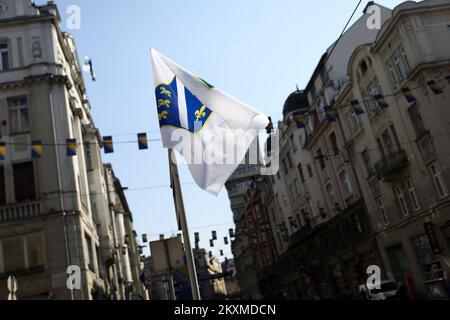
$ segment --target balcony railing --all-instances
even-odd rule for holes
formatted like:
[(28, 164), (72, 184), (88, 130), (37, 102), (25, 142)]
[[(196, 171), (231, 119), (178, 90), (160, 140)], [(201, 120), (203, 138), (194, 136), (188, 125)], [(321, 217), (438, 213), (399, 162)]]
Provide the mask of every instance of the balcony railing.
[(41, 209), (40, 202), (29, 202), (25, 203), (3, 206), (0, 207), (0, 223), (12, 222), (17, 221), (28, 219), (39, 216), (41, 213)]
[(375, 170), (379, 178), (381, 178), (386, 181), (392, 180), (397, 172), (401, 169), (408, 165), (409, 161), (406, 152), (403, 150), (398, 150), (386, 156), (381, 160), (375, 164)]

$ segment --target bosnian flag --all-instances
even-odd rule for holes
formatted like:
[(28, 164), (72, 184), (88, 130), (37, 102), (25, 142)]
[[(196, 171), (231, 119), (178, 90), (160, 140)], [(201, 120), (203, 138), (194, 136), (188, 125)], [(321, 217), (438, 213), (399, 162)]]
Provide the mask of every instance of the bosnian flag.
[(152, 48), (151, 52), (158, 117), (161, 131), (163, 147), (175, 150), (183, 156), (196, 183), (203, 189), (217, 196), (226, 182), (244, 159), (249, 148), (259, 134), (261, 130), (265, 130), (269, 123), (268, 117), (218, 89), (201, 78), (194, 75)]

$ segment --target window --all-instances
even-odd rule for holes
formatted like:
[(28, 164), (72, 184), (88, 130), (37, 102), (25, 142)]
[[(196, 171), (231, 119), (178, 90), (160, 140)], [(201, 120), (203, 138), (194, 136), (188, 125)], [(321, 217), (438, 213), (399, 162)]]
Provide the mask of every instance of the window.
[(360, 64), (360, 68), (362, 76), (363, 75), (367, 72), (368, 68), (367, 64), (365, 60), (363, 60)]
[(363, 222), (362, 224), (361, 217), (364, 215), (362, 214), (357, 213), (352, 216), (352, 221), (354, 233), (355, 232), (359, 234), (363, 233), (365, 230), (364, 226), (363, 228)]
[(0, 240), (0, 273), (5, 274), (38, 270), (44, 268), (44, 253), (41, 233), (32, 233), (34, 234), (23, 235)]
[(385, 208), (384, 204), (381, 198), (382, 197), (377, 197), (375, 200), (376, 203), (379, 211), (382, 217), (383, 221), (385, 225), (389, 225), (390, 222), (386, 211)]
[(282, 196), (284, 206), (286, 206), (287, 207), (289, 203), (288, 200), (287, 196), (285, 195)]
[(334, 155), (337, 155), (339, 152), (339, 150), (336, 136), (334, 132), (332, 133), (331, 133), (329, 137), (330, 139), (331, 145), (333, 152)]
[(30, 131), (30, 124), (28, 108), (27, 99), (26, 97), (21, 97), (19, 98), (14, 98), (8, 99), (9, 112), (10, 132), (12, 134), (16, 134), (25, 133)]
[(392, 59), (393, 62), (397, 72), (400, 77), (401, 80), (405, 79), (407, 75), (407, 72), (406, 67), (403, 62), (401, 57), (398, 53), (394, 55)]
[(275, 198), (276, 196), (277, 205), (279, 209), (280, 210), (281, 210), (281, 206), (280, 197), (277, 193), (276, 195)]
[(334, 207), (337, 202), (336, 194), (335, 193), (333, 188), (331, 184), (327, 184), (325, 189), (328, 197), (328, 202), (329, 200), (330, 207)]
[(405, 49), (403, 47), (399, 47), (398, 51), (395, 51), (390, 60), (386, 63), (387, 69), (394, 87), (402, 80), (406, 78), (410, 69), (410, 65), (407, 57)]
[(376, 84), (376, 80), (375, 80), (369, 84), (367, 88), (368, 95), (369, 95), (368, 105), (371, 112), (372, 113), (379, 109), (379, 107), (375, 99), (375, 96), (378, 95), (382, 95), (382, 91), (380, 87)]
[(295, 199), (296, 193), (295, 195), (294, 188), (293, 184), (290, 184), (289, 187), (290, 193), (292, 198)]
[(308, 164), (307, 167), (308, 174), (310, 178), (313, 178), (313, 173), (312, 168), (310, 164)]
[(381, 142), (383, 154), (385, 156), (389, 156), (395, 153), (396, 149), (395, 144), (393, 140), (389, 131), (390, 130), (387, 130), (383, 132), (381, 136), (381, 141), (379, 141), (379, 143)]
[(44, 265), (43, 253), (42, 236), (40, 233), (34, 233), (36, 234), (31, 234), (26, 237), (27, 250), (28, 256), (28, 267), (29, 269), (40, 268)]
[(392, 63), (391, 62), (387, 62), (386, 65), (393, 87), (397, 87), (399, 80), (397, 73), (394, 68)]
[(297, 168), (298, 168), (298, 170), (302, 184), (303, 183), (305, 182), (305, 178), (303, 170), (302, 164), (300, 163)]
[(91, 144), (90, 142), (86, 142), (84, 146), (85, 155), (86, 163), (86, 170), (88, 171), (92, 171), (93, 169), (92, 157), (91, 150)]
[(2, 165), (0, 168), (0, 205), (2, 205), (6, 203), (6, 196), (5, 181), (4, 168)]
[(439, 256), (433, 253), (432, 249), (427, 236), (425, 235), (419, 237), (412, 240), (413, 247), (414, 247), (425, 277), (425, 281), (429, 281), (441, 279), (444, 277), (443, 272), (441, 264), (439, 260)]
[(0, 42), (0, 72), (9, 70), (10, 66), (9, 65), (9, 56), (8, 43), (6, 42)]
[(371, 176), (375, 173), (374, 172), (371, 161), (369, 153), (369, 150), (366, 149), (361, 153), (363, 162), (368, 176), (370, 177)]
[(423, 123), (423, 120), (421, 115), (417, 104), (415, 103), (408, 109), (408, 113), (417, 137), (420, 137), (426, 133), (426, 131), (425, 127)]
[(400, 206), (402, 213), (406, 216), (410, 214), (409, 210), (405, 196), (403, 189), (401, 185), (399, 185), (394, 187), (394, 191)]
[(421, 209), (420, 203), (417, 196), (415, 189), (415, 186), (411, 178), (408, 178), (405, 182), (408, 193), (413, 207), (415, 211), (417, 211)]
[(442, 177), (442, 173), (439, 164), (435, 162), (429, 165), (429, 169), (433, 179), (433, 181), (437, 191), (440, 198), (444, 198), (448, 196), (448, 190)]
[(316, 159), (319, 160), (320, 164), (320, 167), (323, 171), (326, 167), (325, 158), (321, 149), (319, 148), (317, 151)]
[(344, 171), (340, 173), (339, 177), (343, 187), (344, 192), (346, 196), (350, 196), (353, 193), (352, 188), (348, 175), (345, 171)]
[(37, 199), (36, 198), (36, 194), (34, 174), (33, 163), (31, 162), (27, 162), (25, 163), (21, 163), (13, 164), (14, 185), (15, 197), (17, 202), (33, 200)]
[(294, 139), (294, 138), (293, 134), (290, 138), (290, 141), (291, 147), (294, 153), (298, 152), (297, 151), (297, 146)]
[(93, 272), (95, 272), (94, 265), (94, 260), (92, 242), (91, 238), (89, 235), (85, 234), (85, 240), (86, 250), (87, 256), (86, 256), (89, 269)]
[(400, 48), (400, 53), (401, 55), (406, 68), (409, 72), (410, 69), (410, 64), (407, 56), (406, 51), (402, 45)]
[(284, 158), (282, 161), (284, 172), (287, 176), (288, 173), (288, 168), (286, 162), (286, 161)]
[(15, 238), (10, 238), (2, 240), (2, 247), (4, 264), (3, 268), (4, 270), (3, 272), (8, 274), (8, 273), (20, 271), (26, 271), (25, 261), (24, 244), (22, 237), (13, 237)]
[(293, 167), (291, 156), (291, 155), (289, 152), (287, 155), (288, 165), (289, 163), (289, 168), (292, 169)]
[(296, 195), (299, 196), (301, 195), (301, 186), (298, 180), (299, 179), (294, 179), (294, 184), (296, 192)]
[(359, 132), (362, 127), (360, 116), (356, 115), (354, 112), (350, 111), (348, 112), (347, 113), (347, 117), (349, 124), (351, 132), (351, 135), (354, 135)]

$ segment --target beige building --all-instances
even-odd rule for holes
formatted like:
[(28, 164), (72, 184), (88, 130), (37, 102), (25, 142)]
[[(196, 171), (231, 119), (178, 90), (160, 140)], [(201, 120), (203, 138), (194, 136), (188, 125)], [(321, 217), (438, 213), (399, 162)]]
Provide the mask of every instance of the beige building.
[(215, 256), (211, 255), (204, 249), (194, 249), (194, 256), (197, 273), (199, 284), (200, 294), (203, 300), (213, 300), (224, 299), (227, 295), (227, 289), (225, 281), (225, 277), (223, 275), (222, 265), (219, 260)]
[[(448, 155), (450, 114), (448, 107), (450, 99), (450, 85), (444, 78), (450, 74), (450, 43), (448, 39), (450, 19), (450, 1), (429, 0), (417, 3), (405, 2), (393, 10), (393, 17), (385, 23), (373, 43), (360, 46), (353, 53), (348, 65), (348, 82), (340, 88), (335, 100), (343, 126), (347, 149), (354, 161), (366, 205), (369, 211), (387, 276), (405, 284), (413, 297), (439, 298), (445, 296), (443, 278), (450, 270), (449, 226), (450, 216), (448, 187), (450, 183), (450, 159)], [(364, 115), (355, 118), (348, 106), (350, 101), (355, 99), (363, 101)], [(410, 88), (417, 101), (409, 103), (402, 92), (402, 88)], [(389, 107), (382, 108), (373, 97), (378, 94), (384, 95)], [(427, 83), (434, 79), (443, 92), (435, 95)], [(426, 234), (425, 223), (431, 223), (431, 236)], [(433, 234), (437, 237), (437, 242), (432, 244)]]
[[(60, 29), (60, 17), (56, 6), (51, 2), (40, 7), (27, 0), (2, 0), (0, 8), (0, 52), (1, 56), (0, 75), (0, 91), (1, 141), (6, 142), (6, 153), (0, 165), (0, 299), (6, 298), (6, 278), (12, 274), (18, 279), (18, 299), (125, 299), (125, 285), (133, 281), (121, 252), (123, 229), (120, 213), (114, 211), (120, 201), (124, 206), (124, 198), (112, 200), (109, 192), (122, 193), (107, 181), (106, 175), (111, 175), (111, 168), (105, 171), (101, 159), (100, 152), (102, 145), (100, 135), (93, 122), (74, 39)], [(67, 270), (69, 266), (79, 266), (81, 271), (81, 289), (69, 289), (66, 283), (68, 277)], [(31, 152), (32, 140), (41, 140), (43, 147), (41, 159), (33, 158)], [(66, 155), (66, 141), (69, 137), (77, 140), (76, 156), (70, 157)]]
[[(449, 187), (450, 180), (448, 150), (449, 140), (449, 81), (450, 43), (448, 39), (450, 20), (449, 1), (429, 0), (416, 3), (406, 2), (391, 10), (381, 7), (382, 30), (367, 29), (367, 13), (350, 27), (335, 47), (333, 44), (321, 58), (305, 90), (295, 92), (288, 98), (284, 107), (284, 120), (279, 123), (280, 145), (280, 172), (272, 178), (274, 203), (273, 210), (269, 207), (273, 233), (280, 259), (279, 294), (292, 298), (329, 298), (358, 296), (358, 287), (365, 282), (367, 266), (376, 264), (381, 267), (384, 277), (403, 283), (412, 297), (445, 298), (445, 278), (449, 279)], [(408, 103), (403, 93), (403, 88), (409, 88), (416, 99)], [(305, 114), (304, 122), (299, 129), (293, 115)], [(354, 111), (355, 99), (359, 102), (364, 115)], [(428, 82), (436, 80), (435, 94)]]

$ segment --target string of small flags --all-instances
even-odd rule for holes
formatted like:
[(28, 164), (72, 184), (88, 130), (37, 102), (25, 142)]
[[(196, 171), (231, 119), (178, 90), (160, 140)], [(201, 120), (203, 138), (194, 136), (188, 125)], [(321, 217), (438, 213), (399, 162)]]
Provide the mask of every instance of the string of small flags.
[[(51, 145), (60, 145), (58, 144), (43, 144), (42, 140), (33, 140), (31, 143), (31, 159), (41, 159), (43, 156), (44, 146)], [(67, 157), (73, 157), (77, 156), (77, 149), (79, 144), (75, 138), (66, 139), (65, 147), (66, 145), (66, 153)], [(103, 136), (103, 146), (105, 154), (109, 154), (114, 153), (114, 144), (112, 136)], [(137, 144), (139, 150), (145, 150), (149, 149), (147, 134), (145, 133), (138, 133), (137, 136)], [(0, 141), (0, 160), (5, 160), (8, 150), (7, 145), (15, 145), (15, 143), (7, 143), (3, 141)], [(27, 145), (25, 144), (19, 144), (22, 145)]]
[[(337, 108), (331, 104), (327, 106), (323, 106), (323, 112), (311, 111), (299, 111), (294, 113), (293, 116), (295, 122), (298, 128), (305, 128), (307, 124), (306, 122), (308, 117), (312, 114), (323, 113), (325, 114), (325, 119), (329, 122), (335, 122), (337, 119)], [(432, 79), (425, 84), (435, 95), (439, 95), (443, 93), (444, 86), (440, 86), (438, 82), (445, 80), (450, 84), (450, 74), (443, 79), (437, 81)], [(354, 114), (358, 116), (365, 114), (362, 104), (369, 101), (364, 99), (362, 102), (356, 99), (350, 101), (350, 105), (342, 105), (339, 109), (347, 107), (351, 107)], [(386, 97), (397, 95), (395, 93), (387, 95), (377, 94), (372, 96), (373, 100), (380, 109), (384, 109), (390, 106), (386, 99)], [(401, 88), (400, 93), (402, 93), (408, 103), (413, 103), (418, 101), (412, 90), (421, 88), (425, 86), (421, 86), (412, 89), (405, 87)], [(272, 131), (268, 126), (267, 132)]]

